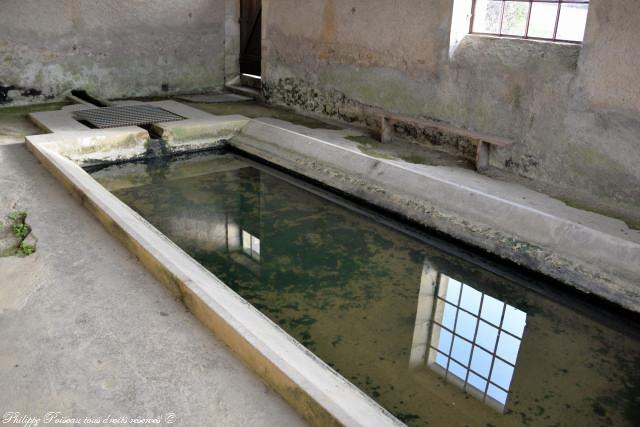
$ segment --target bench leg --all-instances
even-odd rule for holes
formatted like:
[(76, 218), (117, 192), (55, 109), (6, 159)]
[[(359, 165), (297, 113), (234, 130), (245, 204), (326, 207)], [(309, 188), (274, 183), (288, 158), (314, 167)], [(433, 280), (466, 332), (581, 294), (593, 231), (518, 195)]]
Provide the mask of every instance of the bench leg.
[(382, 143), (386, 143), (391, 142), (392, 133), (393, 127), (387, 118), (383, 117), (381, 119), (381, 127), (380, 138)]
[(476, 170), (479, 172), (486, 171), (489, 167), (489, 160), (490, 144), (483, 141), (478, 141), (477, 147), (476, 160)]

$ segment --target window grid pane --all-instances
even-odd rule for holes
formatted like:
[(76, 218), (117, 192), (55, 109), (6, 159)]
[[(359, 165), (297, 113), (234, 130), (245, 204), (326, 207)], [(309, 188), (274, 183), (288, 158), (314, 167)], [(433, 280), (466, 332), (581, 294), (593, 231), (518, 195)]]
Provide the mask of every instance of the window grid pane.
[[(444, 318), (439, 321), (433, 321), (433, 328), (440, 328), (440, 336), (447, 339), (429, 343), (430, 350), (434, 355), (434, 361), (444, 372), (445, 379), (449, 379), (450, 374), (466, 390), (472, 390), (475, 395), (485, 402), (489, 399), (499, 402), (504, 407), (515, 368), (516, 360), (526, 320), (526, 313), (475, 290), (476, 294), (464, 290), (471, 287), (463, 284), (460, 290), (436, 296), (436, 305), (442, 308), (448, 307), (449, 319), (446, 326)], [(496, 330), (496, 339), (487, 341), (483, 334), (482, 328), (488, 327)], [(468, 295), (473, 295), (471, 301)]]
[(581, 43), (584, 36), (589, 0), (473, 0), (472, 7), (472, 14), (469, 32), (477, 34), (486, 34), (500, 36), (554, 41), (572, 43)]

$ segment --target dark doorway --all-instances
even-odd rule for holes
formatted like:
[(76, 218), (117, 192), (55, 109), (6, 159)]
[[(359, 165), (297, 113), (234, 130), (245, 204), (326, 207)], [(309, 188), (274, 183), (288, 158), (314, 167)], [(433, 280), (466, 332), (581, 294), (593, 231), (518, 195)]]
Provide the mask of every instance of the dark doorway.
[(240, 57), (240, 73), (261, 76), (261, 10), (262, 12), (261, 0), (241, 0), (240, 9), (240, 40), (241, 44)]

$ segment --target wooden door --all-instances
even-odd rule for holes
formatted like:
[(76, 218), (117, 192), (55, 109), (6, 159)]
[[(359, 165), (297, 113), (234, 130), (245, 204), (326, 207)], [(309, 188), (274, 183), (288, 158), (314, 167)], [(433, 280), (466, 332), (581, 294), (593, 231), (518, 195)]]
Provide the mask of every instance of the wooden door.
[(261, 0), (241, 0), (240, 9), (240, 39), (241, 43), (240, 58), (240, 72), (244, 74), (261, 75)]

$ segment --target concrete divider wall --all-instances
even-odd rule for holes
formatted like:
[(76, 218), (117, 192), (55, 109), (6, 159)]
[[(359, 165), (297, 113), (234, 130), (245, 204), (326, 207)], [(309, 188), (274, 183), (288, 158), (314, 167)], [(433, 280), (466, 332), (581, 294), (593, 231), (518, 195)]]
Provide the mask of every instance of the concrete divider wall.
[(520, 186), (496, 181), (462, 169), (420, 165), (369, 156), (340, 139), (326, 140), (303, 134), (298, 127), (285, 125), (266, 119), (252, 120), (231, 143), (235, 147), (399, 214), (407, 218), (569, 284), (587, 293), (593, 293), (633, 311), (640, 311), (640, 233), (627, 227), (623, 222), (571, 208), (560, 202)]

